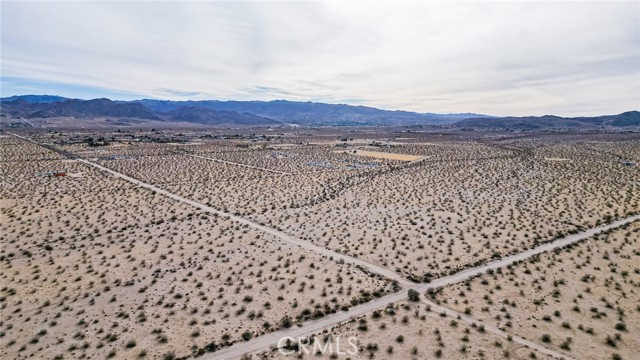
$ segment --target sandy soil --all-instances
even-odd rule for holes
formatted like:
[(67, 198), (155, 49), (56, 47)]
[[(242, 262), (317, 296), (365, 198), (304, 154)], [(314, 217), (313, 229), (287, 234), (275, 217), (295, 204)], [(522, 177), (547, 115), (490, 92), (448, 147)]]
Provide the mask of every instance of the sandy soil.
[(67, 171), (85, 173), (83, 178), (37, 176), (39, 172), (55, 171), (61, 161), (28, 162), (3, 164), (1, 249), (2, 325), (3, 357), (19, 359), (33, 356), (47, 359), (62, 355), (66, 358), (104, 358), (113, 353), (117, 358), (132, 358), (145, 351), (149, 358), (159, 358), (168, 353), (189, 354), (212, 344), (219, 347), (281, 327), (285, 317), (293, 324), (343, 309), (391, 291), (389, 283), (360, 270), (305, 251), (230, 220), (204, 213), (123, 181), (107, 176), (77, 162), (64, 162)]
[(421, 156), (409, 155), (396, 153), (382, 152), (375, 151), (355, 150), (350, 151), (346, 150), (342, 153), (357, 155), (358, 156), (371, 157), (375, 158), (395, 160), (404, 161), (413, 161), (418, 160), (422, 158)]
[(577, 359), (608, 359), (617, 354), (624, 359), (634, 359), (640, 351), (640, 342), (635, 334), (640, 330), (640, 250), (640, 223), (636, 222), (621, 229), (597, 236), (569, 248), (546, 255), (542, 255), (504, 270), (476, 278), (463, 284), (446, 287), (432, 295), (433, 299), (458, 311), (467, 313), (478, 319), (529, 339), (537, 341)]
[[(323, 354), (312, 353), (313, 346), (308, 346), (311, 354), (307, 354), (301, 347), (298, 351), (284, 349), (293, 353), (288, 354), (277, 351), (269, 351), (256, 355), (257, 358), (282, 359), (299, 358), (299, 354), (303, 352), (303, 358), (334, 358), (369, 359), (373, 358), (398, 359), (530, 359), (532, 354), (538, 359), (552, 359), (550, 357), (503, 338), (491, 334), (478, 327), (473, 327), (449, 317), (443, 317), (422, 304), (407, 302), (400, 302), (391, 306), (377, 310), (334, 329), (327, 334), (317, 334), (318, 344), (326, 345), (331, 339), (333, 352), (327, 351)], [(338, 350), (347, 353), (338, 355)], [(351, 343), (357, 344), (352, 348)]]
[[(640, 211), (638, 169), (623, 162), (640, 162), (640, 141), (632, 135), (552, 135), (402, 133), (403, 140), (389, 145), (389, 153), (427, 159), (417, 162), (343, 154), (343, 130), (307, 129), (272, 135), (243, 132), (228, 134), (186, 129), (182, 131), (116, 131), (32, 132), (29, 136), (145, 182), (319, 246), (383, 267), (415, 281), (430, 280)], [(0, 286), (2, 356), (9, 358), (119, 358), (185, 356), (267, 334), (285, 324), (304, 323), (393, 291), (389, 282), (349, 265), (332, 260), (225, 217), (216, 216), (111, 176), (15, 137), (0, 137), (1, 167)], [(447, 287), (433, 296), (442, 304), (463, 313), (467, 310), (482, 322), (578, 358), (629, 358), (640, 350), (632, 335), (637, 330), (637, 231), (627, 228), (571, 249), (471, 281), (472, 292), (464, 285)], [(440, 347), (444, 358), (503, 358), (505, 349), (512, 358), (530, 358), (530, 351), (490, 335), (426, 312), (424, 305), (399, 303), (395, 316), (366, 317), (367, 331), (358, 330), (359, 319), (334, 333), (359, 334), (359, 357), (433, 358)], [(349, 132), (349, 147), (388, 142), (391, 137), (375, 128)], [(82, 139), (105, 136), (117, 146), (89, 147)], [(83, 177), (49, 177), (41, 174), (63, 171)], [(402, 344), (394, 340), (398, 333), (406, 338)]]

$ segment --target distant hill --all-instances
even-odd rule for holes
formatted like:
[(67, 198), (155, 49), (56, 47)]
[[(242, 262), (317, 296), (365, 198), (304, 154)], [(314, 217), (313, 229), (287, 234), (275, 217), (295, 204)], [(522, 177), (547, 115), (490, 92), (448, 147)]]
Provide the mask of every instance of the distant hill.
[(28, 117), (32, 114), (48, 107), (50, 103), (31, 103), (21, 99), (15, 99), (7, 101), (3, 99), (0, 103), (0, 114), (4, 117), (11, 117), (15, 118)]
[[(78, 119), (88, 119), (105, 118), (147, 120), (174, 122), (187, 122), (204, 125), (251, 126), (281, 125), (278, 121), (248, 113), (239, 113), (232, 111), (220, 111), (193, 106), (178, 107), (174, 110), (167, 112), (155, 111), (138, 102), (132, 102), (114, 101), (107, 99), (79, 100), (62, 98), (62, 100), (51, 102), (52, 98), (45, 96), (22, 96), (0, 99), (0, 113), (5, 117), (22, 118), (29, 119), (63, 117), (72, 117)], [(135, 125), (141, 125), (138, 120)]]
[(254, 126), (261, 125), (279, 125), (282, 124), (272, 119), (247, 113), (240, 113), (232, 111), (218, 111), (200, 107), (192, 106), (190, 107), (182, 107), (169, 112), (164, 115), (165, 119), (172, 121), (181, 121), (209, 125), (250, 125)]
[(470, 117), (487, 116), (475, 114), (424, 114), (413, 112), (384, 110), (363, 106), (355, 106), (343, 104), (331, 104), (311, 102), (297, 102), (281, 100), (269, 101), (218, 101), (214, 100), (194, 101), (172, 101), (143, 99), (136, 101), (155, 111), (166, 112), (188, 106), (195, 106), (220, 111), (232, 111), (240, 113), (249, 113), (287, 123), (293, 123), (303, 125), (424, 125), (449, 124)]
[(49, 95), (22, 95), (0, 99), (3, 114), (27, 118), (64, 116), (83, 117), (111, 116), (144, 119), (163, 119), (169, 121), (185, 121), (202, 124), (257, 125), (288, 123), (300, 125), (433, 125), (450, 124), (460, 120), (472, 117), (490, 117), (482, 114), (446, 114), (420, 113), (397, 110), (384, 110), (371, 107), (311, 102), (298, 102), (281, 100), (269, 101), (220, 101), (214, 100), (192, 101), (175, 101), (146, 99), (130, 101), (113, 101), (106, 99), (83, 100), (71, 99)]
[(160, 119), (155, 113), (140, 104), (134, 103), (126, 103), (122, 104), (106, 99), (83, 100), (69, 99), (53, 102), (28, 102), (22, 98), (6, 101), (5, 98), (0, 101), (2, 115), (7, 116), (29, 118), (73, 117), (82, 118), (89, 118), (110, 116), (115, 117), (125, 117), (147, 119)]
[(120, 103), (112, 101), (108, 99), (94, 99), (92, 100), (67, 100), (51, 103), (45, 107), (28, 115), (29, 118), (71, 117), (83, 118), (100, 117), (113, 117), (132, 118), (154, 120), (161, 120), (161, 117), (141, 104), (137, 103)]
[(547, 115), (539, 117), (505, 117), (483, 118), (473, 118), (462, 120), (453, 124), (455, 127), (486, 129), (503, 129), (526, 130), (565, 129), (590, 128), (599, 127), (625, 127), (640, 126), (640, 111), (630, 111), (615, 115), (608, 115), (593, 117), (560, 117), (551, 115)]
[(450, 125), (461, 128), (530, 130), (594, 128), (609, 127), (624, 128), (640, 126), (640, 114), (637, 110), (620, 114), (591, 117), (578, 117), (568, 118), (549, 115), (538, 117), (494, 117), (475, 113), (452, 114), (420, 113), (398, 110), (384, 110), (371, 107), (311, 102), (298, 102), (281, 100), (269, 101), (223, 101), (213, 100), (191, 101), (176, 101), (147, 99), (128, 101), (114, 101), (107, 99), (79, 100), (52, 95), (20, 95), (0, 99), (0, 113), (1, 117), (33, 119), (37, 118), (68, 117), (92, 119), (99, 118), (129, 119), (150, 120), (168, 122), (186, 122), (211, 126), (266, 126), (284, 124), (291, 124), (313, 126), (395, 126)]
[(7, 102), (17, 100), (21, 100), (27, 103), (50, 103), (62, 101), (70, 99), (64, 97), (53, 95), (15, 95), (17, 96), (12, 96), (0, 99), (3, 102)]

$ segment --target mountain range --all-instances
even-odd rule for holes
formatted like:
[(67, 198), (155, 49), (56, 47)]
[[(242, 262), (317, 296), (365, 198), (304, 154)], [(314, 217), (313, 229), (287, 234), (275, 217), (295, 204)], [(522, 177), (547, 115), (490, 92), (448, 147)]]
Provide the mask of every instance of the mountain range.
[(636, 127), (640, 126), (640, 112), (636, 111), (629, 111), (616, 115), (607, 115), (592, 117), (563, 117), (548, 115), (537, 117), (516, 117), (482, 118), (484, 117), (466, 119), (455, 123), (457, 127), (480, 129), (507, 129), (530, 130), (557, 129), (618, 127), (622, 128), (629, 127)]
[(5, 118), (28, 119), (70, 117), (79, 119), (108, 118), (169, 122), (186, 122), (200, 125), (227, 126), (270, 126), (285, 125), (326, 126), (347, 125), (351, 126), (426, 125), (443, 125), (460, 128), (487, 129), (537, 130), (550, 129), (611, 127), (620, 128), (640, 127), (640, 111), (631, 111), (616, 115), (609, 115), (594, 117), (578, 117), (568, 118), (549, 115), (538, 117), (497, 117), (472, 113), (450, 114), (421, 113), (397, 110), (384, 110), (371, 107), (311, 102), (297, 102), (281, 100), (269, 101), (220, 101), (214, 100), (192, 101), (175, 101), (147, 99), (128, 101), (116, 101), (105, 99), (80, 100), (51, 95), (20, 95), (0, 99), (0, 116)]

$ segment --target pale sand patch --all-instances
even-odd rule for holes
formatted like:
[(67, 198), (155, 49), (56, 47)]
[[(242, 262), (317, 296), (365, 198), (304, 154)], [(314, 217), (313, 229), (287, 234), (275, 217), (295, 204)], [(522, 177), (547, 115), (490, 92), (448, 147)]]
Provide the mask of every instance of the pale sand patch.
[(566, 158), (551, 158), (545, 157), (544, 159), (547, 161), (570, 161), (570, 159)]
[(347, 141), (339, 140), (335, 140), (313, 141), (307, 143), (310, 145), (330, 145), (346, 144), (352, 146), (364, 146), (375, 143), (382, 145), (408, 145), (404, 142), (386, 140), (376, 139), (355, 139), (351, 138)]
[[(417, 141), (419, 142), (395, 142), (395, 144), (406, 145), (418, 145), (435, 146), (439, 146), (446, 145), (442, 143), (426, 142), (421, 142)], [(393, 139), (397, 141), (410, 140), (417, 140), (417, 138), (402, 137), (398, 137), (398, 138)], [(389, 142), (392, 143), (394, 142)]]
[(294, 144), (274, 144), (269, 146), (269, 147), (274, 148), (291, 148), (299, 146), (300, 145)]
[(1, 200), (0, 198), (0, 208), (8, 208), (17, 206), (17, 200), (15, 199), (2, 198)]
[(377, 158), (405, 161), (413, 161), (418, 160), (422, 158), (422, 156), (411, 155), (395, 153), (389, 153), (370, 151), (356, 150), (354, 151), (342, 150), (340, 151), (333, 151), (336, 153), (343, 153), (356, 155)]
[(425, 142), (418, 142), (416, 143), (411, 144), (413, 145), (417, 145), (432, 146), (448, 146), (448, 144), (441, 143)]

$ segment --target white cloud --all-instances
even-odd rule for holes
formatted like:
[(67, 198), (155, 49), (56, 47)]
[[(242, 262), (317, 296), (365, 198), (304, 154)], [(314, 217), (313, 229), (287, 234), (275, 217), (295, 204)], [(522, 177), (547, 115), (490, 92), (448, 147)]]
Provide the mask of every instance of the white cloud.
[(430, 112), (480, 112), (503, 115), (546, 114), (583, 115), (620, 112), (639, 107), (640, 89), (640, 6), (637, 2), (619, 3), (454, 3), (266, 2), (87, 2), (2, 2), (2, 77), (85, 86), (158, 98), (277, 99), (355, 102), (366, 105)]

